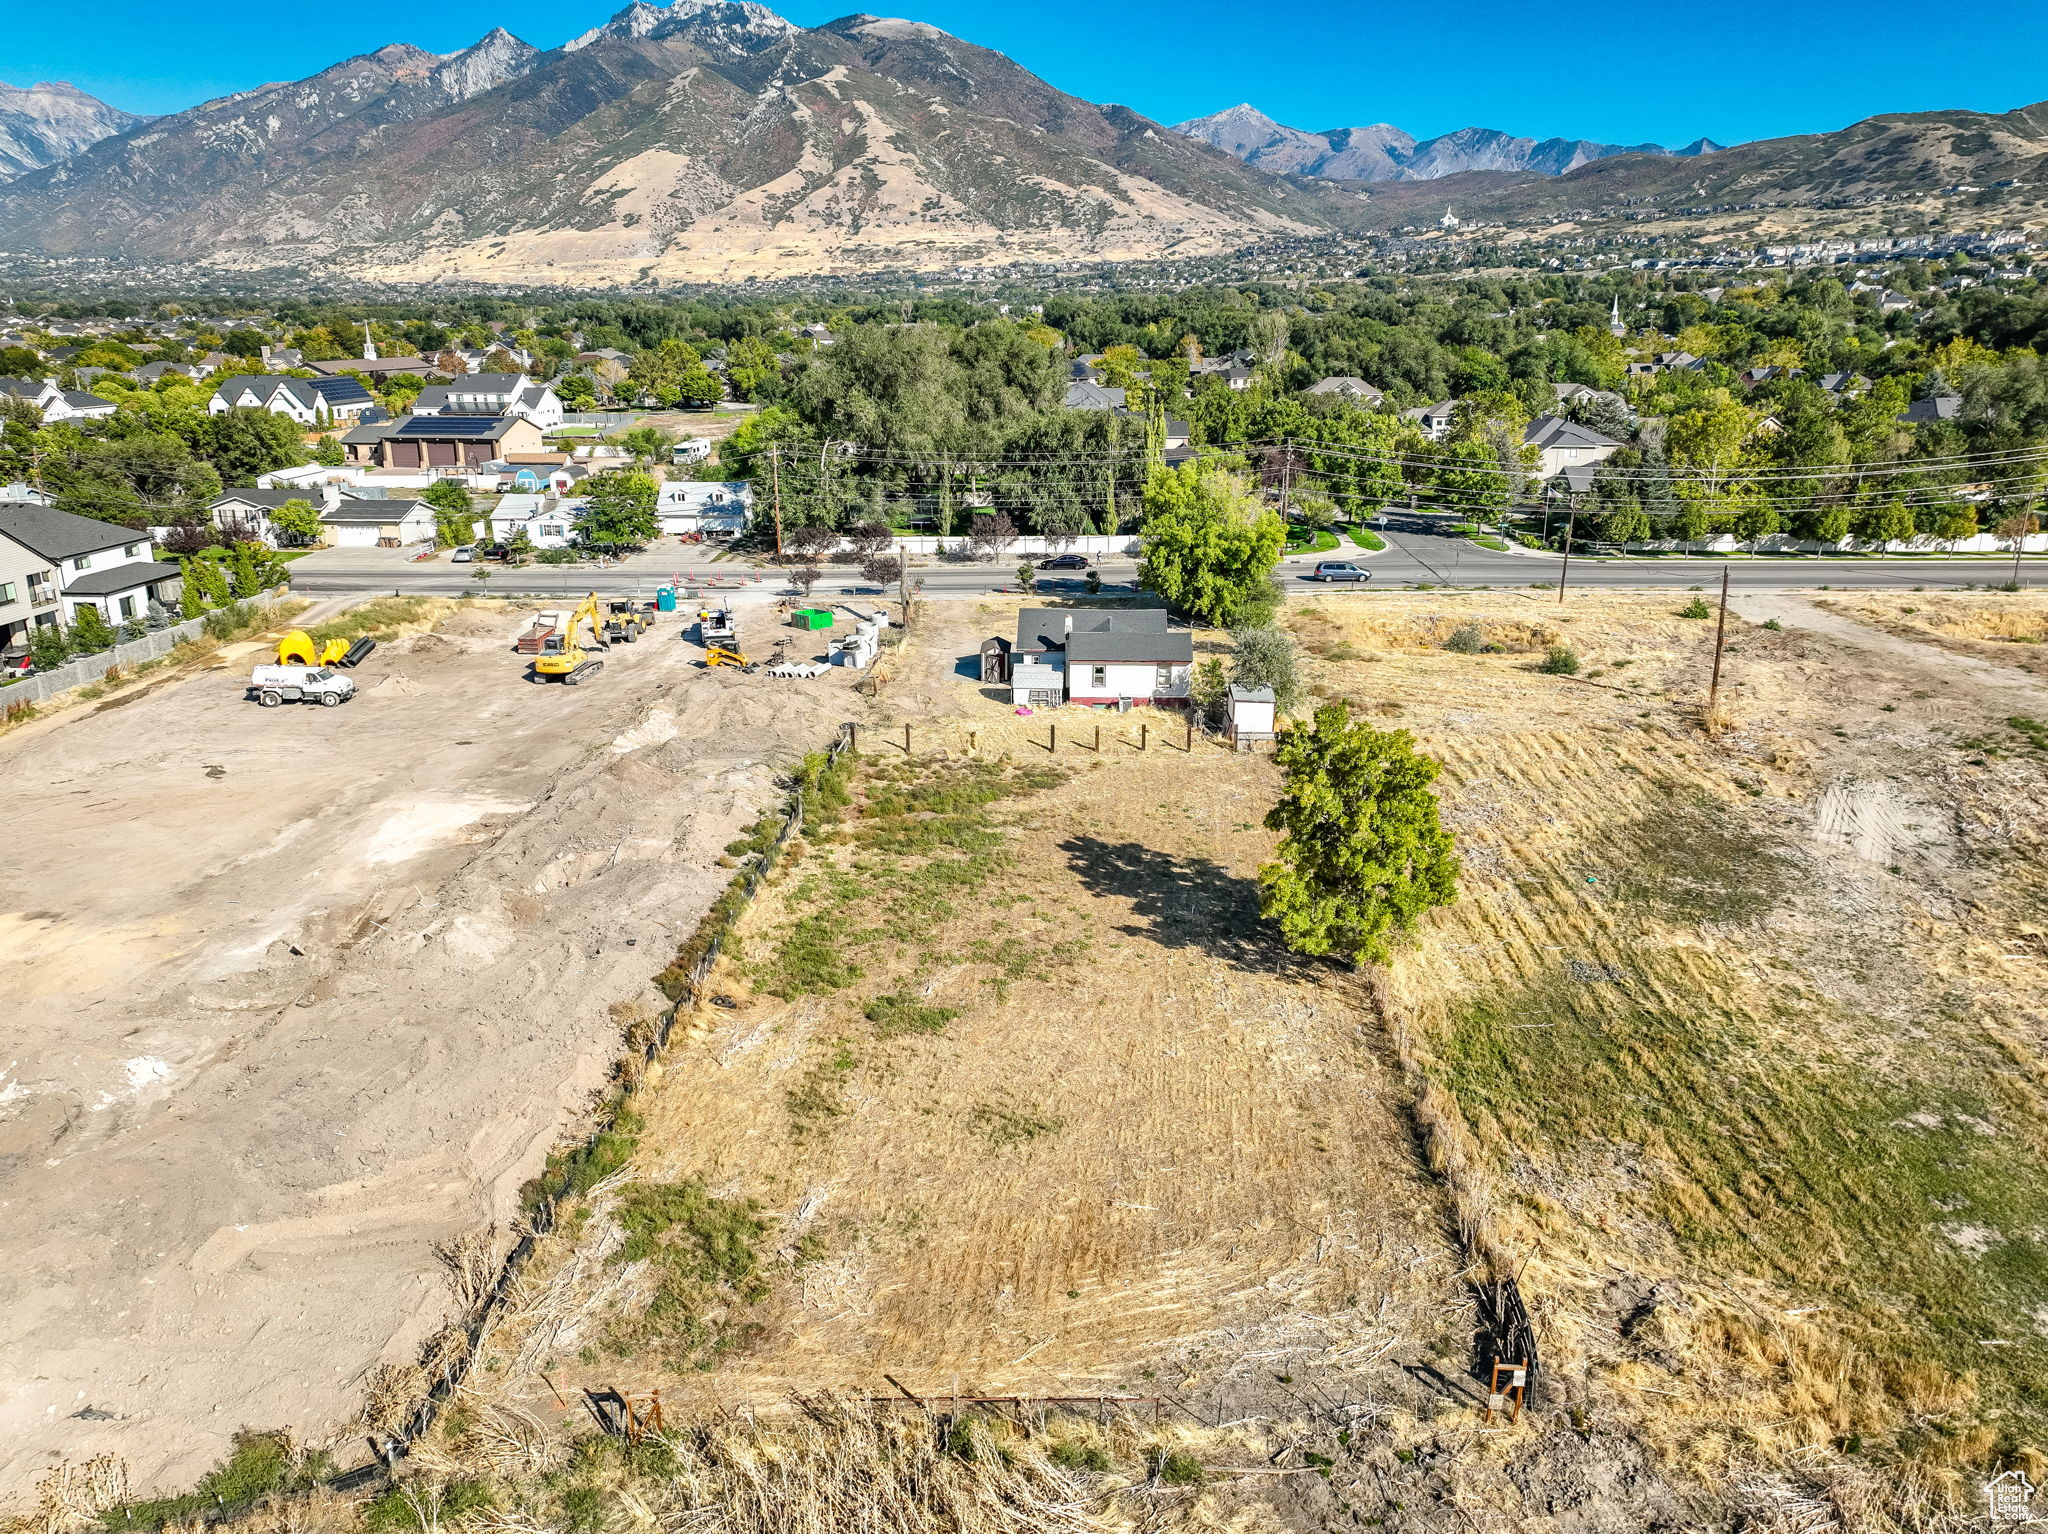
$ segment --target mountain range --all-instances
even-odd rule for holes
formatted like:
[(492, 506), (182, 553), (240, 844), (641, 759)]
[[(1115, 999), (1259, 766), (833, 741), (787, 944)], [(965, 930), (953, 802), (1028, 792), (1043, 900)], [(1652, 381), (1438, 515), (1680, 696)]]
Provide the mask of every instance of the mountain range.
[(1388, 123), (1310, 132), (1284, 126), (1246, 103), (1213, 114), (1174, 125), (1174, 131), (1201, 140), (1259, 168), (1278, 174), (1373, 182), (1430, 180), (1474, 170), (1523, 171), (1556, 176), (1596, 160), (1619, 155), (1650, 155), (1695, 158), (1724, 148), (1703, 137), (1678, 150), (1648, 143), (1629, 146), (1556, 138), (1537, 140), (1473, 126), (1421, 141)]
[(0, 82), (0, 182), (60, 161), (101, 140), (139, 125), (144, 119), (114, 108), (65, 82), (43, 82), (20, 89)]
[(604, 25), (546, 53), (500, 31), (451, 56), (394, 44), (309, 77), (219, 99), (100, 141), (75, 156), (0, 185), (0, 248), (267, 268), (331, 265), (387, 280), (474, 279), (573, 285), (1016, 261), (1110, 260), (1226, 250), (1258, 236), (1328, 229), (1337, 197), (1273, 177), (1119, 106), (1099, 106), (1060, 92), (1003, 57), (924, 24), (859, 15), (803, 30), (750, 0), (635, 1)]
[(600, 27), (544, 52), (500, 29), (449, 55), (393, 43), (297, 81), (269, 84), (159, 118), (134, 119), (64, 85), (0, 90), (0, 252), (265, 271), (320, 271), (402, 282), (455, 280), (541, 286), (595, 286), (1213, 255), (1273, 237), (1402, 227), (1453, 198), (1459, 215), (1511, 222), (1711, 205), (1738, 209), (1843, 206), (1983, 186), (2010, 219), (2048, 178), (2048, 108), (1882, 115), (1834, 132), (1720, 147), (1703, 139), (1683, 149), (1520, 138), (1476, 127), (1422, 141), (1386, 124), (1305, 134), (1243, 106), (1170, 129), (1127, 108), (1071, 97), (998, 54), (921, 23), (860, 14), (801, 29), (752, 0), (636, 0)]

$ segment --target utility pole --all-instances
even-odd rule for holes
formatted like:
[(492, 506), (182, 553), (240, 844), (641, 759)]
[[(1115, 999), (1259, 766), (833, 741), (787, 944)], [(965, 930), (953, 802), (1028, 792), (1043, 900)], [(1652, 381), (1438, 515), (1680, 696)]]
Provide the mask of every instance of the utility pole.
[(1566, 579), (1568, 574), (1570, 554), (1575, 526), (1576, 507), (1571, 507), (1569, 516), (1563, 551), (1563, 564), (1561, 568), (1558, 589), (1558, 602), (1561, 606), (1564, 602)]
[(1724, 565), (1719, 612), (1707, 710), (1707, 727), (1710, 733), (1713, 729), (1720, 679), (1728, 601), (1730, 569)]
[(1284, 524), (1288, 516), (1291, 481), (1291, 450), (1288, 439), (1283, 438), (1281, 449), (1281, 498), (1280, 513)]
[(783, 552), (782, 516), (779, 492), (779, 443), (770, 449), (772, 495), (776, 545), (776, 553), (779, 559)]

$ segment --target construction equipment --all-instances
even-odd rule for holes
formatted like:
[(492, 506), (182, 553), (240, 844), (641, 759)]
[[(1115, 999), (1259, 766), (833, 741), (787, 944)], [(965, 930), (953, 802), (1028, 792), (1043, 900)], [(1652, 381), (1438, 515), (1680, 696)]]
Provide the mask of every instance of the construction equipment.
[(376, 648), (376, 641), (363, 637), (351, 642), (339, 638), (316, 642), (306, 631), (294, 629), (279, 641), (276, 659), (277, 666), (331, 666), (354, 667)]
[[(587, 622), (591, 631), (593, 647), (600, 650), (609, 649), (600, 619), (594, 591), (569, 615), (566, 622), (538, 633), (539, 653), (533, 664), (532, 673), (535, 681), (558, 680), (567, 685), (576, 685), (602, 669), (604, 662), (589, 655), (578, 643), (579, 629)], [(522, 639), (520, 649), (526, 649), (526, 641)]]
[(756, 663), (736, 648), (713, 644), (707, 647), (704, 665), (708, 668), (722, 665), (736, 667), (749, 674), (756, 668)]
[(334, 707), (353, 697), (356, 690), (353, 680), (326, 666), (289, 665), (281, 664), (254, 667), (246, 693), (267, 708), (277, 707), (286, 701), (304, 701)]
[(699, 640), (708, 649), (716, 645), (732, 646), (737, 640), (736, 622), (731, 608), (727, 606), (701, 608), (698, 613)]
[(652, 618), (637, 602), (627, 599), (610, 601), (603, 627), (604, 638), (610, 642), (634, 642), (644, 632), (652, 627)]

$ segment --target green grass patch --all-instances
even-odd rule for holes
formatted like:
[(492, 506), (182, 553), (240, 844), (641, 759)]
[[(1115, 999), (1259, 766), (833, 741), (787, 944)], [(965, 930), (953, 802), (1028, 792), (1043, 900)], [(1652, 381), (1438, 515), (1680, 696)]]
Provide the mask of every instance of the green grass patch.
[(1370, 529), (1354, 526), (1348, 530), (1348, 536), (1355, 545), (1369, 551), (1383, 551), (1387, 546), (1385, 539), (1381, 534)]
[(352, 609), (329, 622), (318, 625), (308, 632), (317, 641), (339, 639), (350, 641), (363, 637), (381, 640), (391, 637), (403, 626), (421, 621), (432, 608), (435, 598), (398, 596), (377, 599)]
[(656, 1291), (641, 1314), (615, 1319), (606, 1344), (623, 1357), (651, 1347), (673, 1365), (707, 1368), (721, 1355), (753, 1338), (761, 1330), (738, 1307), (756, 1305), (770, 1293), (760, 1247), (771, 1226), (753, 1200), (715, 1197), (699, 1178), (667, 1183), (634, 1183), (621, 1192), (615, 1216), (626, 1237), (611, 1259), (614, 1263), (646, 1262), (655, 1277)]
[(1290, 529), (1290, 536), (1287, 545), (1287, 553), (1324, 552), (1338, 548), (1339, 542), (1336, 532), (1328, 529), (1317, 530), (1311, 533), (1301, 534), (1299, 529)]
[(863, 1014), (874, 1026), (877, 1039), (886, 1039), (908, 1035), (935, 1034), (943, 1031), (947, 1023), (959, 1015), (959, 1009), (930, 1005), (907, 995), (892, 993), (877, 997), (867, 1005)]
[[(1880, 1070), (1863, 1051), (1831, 1045), (1794, 1014), (1759, 1019), (1720, 1002), (1742, 982), (1702, 987), (1692, 973), (1658, 974), (1655, 955), (1643, 952), (1614, 969), (1575, 966), (1519, 991), (1471, 998), (1453, 1012), (1438, 1050), (1443, 1083), (1502, 1156), (1549, 1159), (1559, 1177), (1579, 1176), (1592, 1146), (1635, 1170), (1612, 1195), (1656, 1218), (1703, 1278), (1752, 1273), (1829, 1310), (1863, 1356), (1905, 1391), (1931, 1361), (1954, 1377), (1976, 1377), (1984, 1410), (2048, 1423), (2048, 1379), (2033, 1361), (2040, 1306), (2048, 1299), (2048, 1178), (2038, 1157), (2048, 1119), (2005, 1057), (1966, 1029), (1901, 1038), (1895, 1026)], [(2019, 1346), (1984, 1347), (1985, 1339), (2013, 1339)]]
[(324, 1453), (295, 1456), (284, 1433), (244, 1430), (234, 1436), (229, 1456), (202, 1476), (192, 1492), (129, 1504), (104, 1515), (103, 1524), (108, 1531), (150, 1530), (172, 1523), (204, 1518), (225, 1509), (242, 1510), (270, 1497), (309, 1489), (334, 1471)]
[(1008, 1102), (992, 1102), (975, 1105), (967, 1117), (967, 1127), (971, 1132), (997, 1149), (1005, 1149), (1056, 1133), (1066, 1125), (1064, 1119), (1044, 1114), (1035, 1108)]

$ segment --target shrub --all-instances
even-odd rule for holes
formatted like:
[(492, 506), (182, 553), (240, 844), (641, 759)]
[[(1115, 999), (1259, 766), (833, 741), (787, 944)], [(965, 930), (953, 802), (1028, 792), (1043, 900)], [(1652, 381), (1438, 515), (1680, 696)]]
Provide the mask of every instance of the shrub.
[(1576, 653), (1563, 643), (1552, 645), (1537, 669), (1543, 673), (1566, 676), (1576, 676), (1580, 670), (1581, 662)]
[(1205, 1478), (1203, 1466), (1197, 1458), (1183, 1451), (1169, 1450), (1161, 1446), (1155, 1446), (1147, 1450), (1148, 1467), (1152, 1476), (1159, 1484), (1169, 1486), (1191, 1486), (1201, 1484)]
[(1455, 628), (1446, 643), (1446, 648), (1452, 652), (1469, 655), (1480, 653), (1484, 647), (1483, 637), (1478, 624), (1467, 622)]
[(1712, 616), (1712, 609), (1702, 597), (1694, 597), (1686, 606), (1678, 611), (1677, 616), (1690, 619), (1705, 619)]

